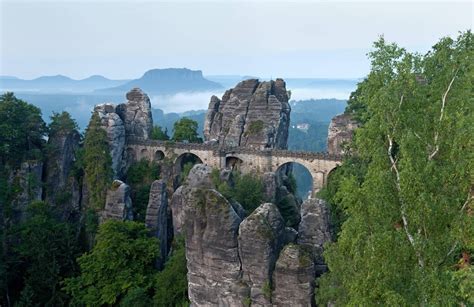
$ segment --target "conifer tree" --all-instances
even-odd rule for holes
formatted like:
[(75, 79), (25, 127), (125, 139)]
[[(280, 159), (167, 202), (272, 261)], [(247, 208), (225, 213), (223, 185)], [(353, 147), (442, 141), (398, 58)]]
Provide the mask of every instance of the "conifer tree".
[(92, 209), (99, 210), (103, 208), (105, 204), (106, 191), (110, 184), (113, 175), (111, 166), (112, 164), (106, 132), (101, 126), (101, 121), (98, 114), (94, 112), (86, 131), (84, 145), (84, 153), (85, 175), (86, 182), (89, 193), (89, 204)]

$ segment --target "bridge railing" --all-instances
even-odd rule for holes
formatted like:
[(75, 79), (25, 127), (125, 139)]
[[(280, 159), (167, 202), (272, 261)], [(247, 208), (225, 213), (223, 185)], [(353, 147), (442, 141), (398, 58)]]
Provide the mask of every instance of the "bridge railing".
[(150, 146), (170, 148), (175, 148), (193, 150), (203, 150), (212, 151), (216, 154), (224, 155), (241, 154), (250, 154), (264, 156), (273, 156), (306, 159), (304, 160), (313, 159), (337, 161), (342, 161), (343, 156), (339, 155), (331, 155), (326, 152), (318, 152), (296, 151), (277, 149), (264, 149), (244, 147), (231, 147), (219, 146), (219, 144), (189, 143), (155, 140), (133, 137), (127, 137), (127, 145), (133, 145)]

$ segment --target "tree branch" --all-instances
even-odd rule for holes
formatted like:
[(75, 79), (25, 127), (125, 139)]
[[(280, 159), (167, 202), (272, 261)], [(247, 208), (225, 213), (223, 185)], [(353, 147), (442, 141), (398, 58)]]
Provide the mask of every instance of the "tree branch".
[(409, 232), (408, 225), (408, 220), (406, 216), (404, 200), (401, 197), (400, 175), (397, 166), (397, 162), (394, 158), (392, 154), (393, 145), (393, 141), (389, 133), (387, 136), (389, 142), (388, 153), (389, 158), (391, 163), (391, 169), (395, 172), (396, 178), (396, 186), (399, 194), (399, 198), (401, 205), (401, 214), (403, 223), (403, 227), (407, 237), (415, 252), (417, 256), (419, 265), (420, 267), (424, 267), (424, 261), (416, 247), (415, 240), (411, 233)]
[[(442, 102), (440, 112), (439, 123), (441, 123), (444, 117), (446, 102), (447, 97), (449, 92), (450, 92), (452, 85), (456, 77), (459, 70), (459, 67), (455, 72), (455, 73), (448, 86), (446, 90), (442, 96), (441, 101)], [(432, 160), (434, 157), (439, 151), (439, 146), (438, 142), (439, 134), (439, 128), (438, 128), (435, 133), (434, 138), (434, 148), (433, 152), (429, 155), (428, 160)]]

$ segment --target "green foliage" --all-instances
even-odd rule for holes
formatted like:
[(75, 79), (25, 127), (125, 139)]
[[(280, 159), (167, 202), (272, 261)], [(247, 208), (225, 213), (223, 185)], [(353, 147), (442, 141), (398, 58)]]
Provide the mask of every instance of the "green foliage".
[(60, 113), (53, 112), (53, 115), (50, 117), (51, 121), (49, 125), (48, 124), (49, 132), (49, 137), (53, 136), (57, 134), (64, 134), (68, 133), (73, 130), (78, 130), (78, 126), (76, 122), (71, 116), (68, 112), (64, 111)]
[(158, 239), (149, 237), (144, 224), (130, 221), (123, 222), (119, 221), (108, 221), (99, 226), (99, 231), (96, 237), (96, 244), (92, 250), (78, 258), (81, 273), (79, 276), (66, 279), (64, 289), (72, 296), (74, 304), (92, 306), (117, 304), (123, 299), (136, 302), (136, 298), (142, 295), (138, 289), (146, 291), (153, 286), (153, 274), (154, 264), (158, 255)]
[(263, 295), (268, 299), (266, 300), (271, 300), (272, 294), (272, 287), (270, 281), (266, 280), (263, 285), (262, 290)]
[(342, 207), (341, 199), (342, 195), (339, 191), (343, 180), (347, 178), (354, 178), (360, 186), (362, 183), (367, 171), (367, 163), (356, 156), (352, 156), (350, 157), (346, 157), (343, 164), (332, 171), (329, 176), (327, 185), (321, 189), (317, 196), (320, 198), (326, 200), (330, 210), (331, 224), (331, 228), (333, 237), (341, 231), (341, 226), (347, 217), (345, 213), (346, 208)]
[(298, 224), (300, 220), (299, 207), (298, 203), (297, 203), (295, 198), (293, 194), (288, 194), (280, 200), (277, 204), (277, 206), (285, 222), (286, 226), (291, 227), (297, 227)]
[(173, 251), (163, 270), (156, 275), (156, 286), (154, 298), (154, 304), (157, 306), (189, 306), (187, 291), (188, 284), (187, 281), (187, 271), (184, 238), (180, 237), (174, 238)]
[(186, 162), (183, 167), (180, 177), (182, 182), (186, 179), (194, 165), (196, 164), (192, 162)]
[(186, 141), (192, 143), (202, 143), (202, 139), (199, 136), (197, 131), (198, 127), (198, 123), (191, 119), (184, 117), (178, 121), (174, 123), (173, 135), (172, 141), (182, 142)]
[(126, 307), (130, 306), (137, 307), (145, 307), (152, 306), (153, 304), (148, 292), (145, 289), (141, 288), (135, 288), (130, 290), (129, 290), (125, 296), (121, 301), (119, 305), (120, 306)]
[(254, 173), (244, 174), (234, 170), (232, 174), (234, 183), (231, 187), (227, 182), (221, 182), (218, 168), (211, 173), (211, 178), (218, 191), (225, 197), (228, 199), (233, 199), (241, 204), (248, 214), (254, 211), (264, 200), (263, 182), (260, 177)]
[(133, 163), (129, 168), (126, 175), (126, 182), (131, 186), (131, 196), (133, 205), (134, 217), (137, 221), (144, 221), (149, 198), (150, 186), (153, 181), (159, 179), (160, 173), (160, 166), (155, 162), (153, 162), (143, 159), (141, 161)]
[(472, 304), (472, 269), (467, 260), (460, 260), (465, 254), (468, 259), (474, 252), (474, 227), (472, 193), (474, 123), (472, 86), (474, 79), (473, 34), (469, 31), (461, 34), (457, 39), (442, 38), (425, 57), (410, 53), (394, 44), (387, 44), (382, 38), (374, 44), (375, 50), (370, 53), (372, 68), (359, 92), (363, 106), (358, 109), (365, 120), (363, 127), (358, 129), (355, 148), (360, 158), (368, 164), (362, 181), (358, 172), (348, 171), (351, 176), (340, 181), (331, 196), (346, 217), (336, 243), (328, 245), (324, 255), (330, 270), (320, 281), (320, 287), (316, 297), (320, 305), (332, 302), (337, 305), (397, 305), (435, 305), (448, 306)]
[(264, 123), (262, 120), (258, 120), (256, 121), (250, 122), (247, 132), (250, 136), (259, 134), (263, 129), (264, 127)]
[[(8, 263), (8, 270), (11, 277), (10, 284), (10, 300), (18, 302), (22, 305), (66, 305), (70, 298), (60, 289), (60, 281), (64, 278), (72, 275), (76, 269), (75, 259), (79, 251), (77, 247), (73, 225), (58, 221), (54, 214), (52, 207), (45, 203), (40, 201), (29, 204), (26, 213), (27, 219), (11, 230), (10, 237), (14, 243)], [(15, 288), (22, 284), (22, 289)], [(19, 291), (17, 298), (16, 292)]]
[(42, 119), (40, 109), (26, 102), (16, 98), (13, 93), (6, 93), (0, 96), (0, 165), (4, 165), (9, 164), (13, 167), (18, 167), (21, 162), (27, 159), (42, 159), (42, 149), (44, 145), (44, 140), (47, 130), (46, 125)]
[(152, 130), (151, 137), (151, 139), (158, 140), (162, 140), (164, 141), (169, 140), (169, 137), (167, 133), (167, 129), (166, 129), (163, 131), (161, 126), (157, 125), (155, 125)]
[(101, 121), (97, 113), (93, 113), (91, 120), (85, 134), (84, 149), (85, 178), (89, 192), (89, 202), (91, 207), (96, 210), (101, 210), (105, 205), (106, 192), (112, 180), (112, 164), (106, 132), (101, 126)]

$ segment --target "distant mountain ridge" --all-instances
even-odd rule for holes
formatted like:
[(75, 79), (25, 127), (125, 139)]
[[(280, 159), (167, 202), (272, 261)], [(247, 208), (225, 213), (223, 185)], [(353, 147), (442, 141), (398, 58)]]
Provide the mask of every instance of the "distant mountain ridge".
[(214, 90), (223, 88), (221, 84), (209, 80), (204, 78), (201, 70), (192, 70), (185, 68), (170, 68), (166, 69), (153, 69), (146, 71), (141, 78), (133, 80), (116, 87), (98, 90), (101, 92), (124, 92), (136, 87), (140, 88), (149, 95), (161, 95), (174, 94), (182, 92), (192, 92)]
[(63, 75), (55, 75), (53, 76), (43, 76), (29, 80), (22, 79), (11, 76), (0, 76), (0, 90), (5, 91), (25, 91), (48, 92), (90, 92), (96, 89), (121, 85), (129, 80), (112, 80), (99, 75), (94, 75), (84, 79), (76, 80)]

